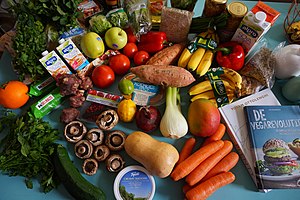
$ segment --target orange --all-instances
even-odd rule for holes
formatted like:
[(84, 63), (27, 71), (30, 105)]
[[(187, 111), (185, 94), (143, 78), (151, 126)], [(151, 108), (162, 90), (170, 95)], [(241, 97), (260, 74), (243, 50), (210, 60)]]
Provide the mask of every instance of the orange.
[(2, 85), (0, 89), (0, 104), (4, 107), (10, 109), (16, 109), (22, 107), (29, 99), (29, 95), (27, 94), (29, 90), (29, 89), (27, 85), (20, 81), (14, 80), (12, 80)]

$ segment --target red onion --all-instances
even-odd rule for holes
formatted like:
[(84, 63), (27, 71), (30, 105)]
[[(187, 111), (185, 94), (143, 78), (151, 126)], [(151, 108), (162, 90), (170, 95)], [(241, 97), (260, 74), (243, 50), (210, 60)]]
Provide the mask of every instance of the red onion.
[(152, 106), (143, 106), (137, 111), (136, 116), (136, 124), (138, 128), (146, 132), (150, 132), (153, 131), (158, 128), (160, 123), (161, 117), (161, 115), (159, 111), (156, 107)]

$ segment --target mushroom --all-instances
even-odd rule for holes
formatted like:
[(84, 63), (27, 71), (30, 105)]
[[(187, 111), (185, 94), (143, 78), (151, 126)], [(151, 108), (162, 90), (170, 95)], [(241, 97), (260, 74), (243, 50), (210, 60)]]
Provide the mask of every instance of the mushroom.
[(92, 158), (88, 158), (90, 159), (85, 159), (83, 165), (82, 164), (82, 169), (84, 173), (91, 176), (92, 175), (96, 174), (96, 173), (98, 169), (98, 164), (97, 160), (96, 160)]
[(93, 128), (89, 130), (86, 135), (86, 139), (90, 141), (93, 146), (97, 146), (102, 144), (104, 140), (104, 134), (102, 130), (98, 128)]
[(109, 156), (110, 152), (109, 148), (105, 145), (100, 145), (96, 147), (94, 151), (94, 158), (98, 161), (100, 162), (103, 161)]
[(109, 149), (113, 151), (117, 151), (123, 149), (125, 143), (126, 135), (125, 133), (119, 130), (118, 130), (111, 132), (107, 134), (106, 138), (105, 143), (108, 147)]
[(66, 125), (64, 129), (64, 135), (67, 141), (72, 142), (70, 143), (75, 143), (82, 139), (87, 132), (87, 128), (86, 127), (82, 122), (78, 121), (72, 121), (67, 124)]
[(74, 148), (75, 154), (78, 157), (82, 159), (88, 158), (92, 155), (93, 151), (93, 145), (87, 140), (80, 140), (80, 141), (76, 143)]
[(106, 167), (109, 172), (117, 172), (124, 168), (125, 163), (122, 157), (118, 154), (111, 154), (106, 160)]
[(114, 127), (115, 127), (119, 120), (118, 116), (116, 111), (112, 109), (108, 109), (110, 110), (103, 111), (98, 117), (96, 121), (97, 126), (101, 129), (104, 130), (110, 130)]

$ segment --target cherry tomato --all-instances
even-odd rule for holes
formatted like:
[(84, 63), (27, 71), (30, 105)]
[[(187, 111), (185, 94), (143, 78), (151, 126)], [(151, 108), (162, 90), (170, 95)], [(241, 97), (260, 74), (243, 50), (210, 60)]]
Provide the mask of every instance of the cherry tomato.
[(132, 28), (127, 28), (128, 29), (125, 29), (126, 34), (127, 32), (127, 42), (130, 43), (137, 43), (137, 39), (135, 35), (134, 35), (132, 30), (130, 29)]
[(138, 48), (136, 44), (134, 43), (127, 43), (123, 49), (123, 54), (130, 58), (133, 58), (134, 54), (138, 51)]
[(115, 73), (115, 74), (119, 75), (123, 75), (128, 72), (128, 71), (130, 68), (130, 61), (128, 57), (123, 54), (118, 54), (109, 58), (109, 65)]
[(99, 88), (106, 88), (110, 86), (114, 83), (115, 77), (114, 71), (108, 66), (106, 65), (102, 65), (97, 67), (93, 70), (91, 78), (94, 85)]
[(140, 51), (136, 52), (133, 59), (134, 59), (135, 66), (136, 65), (142, 65), (144, 64), (149, 60), (150, 56), (148, 52), (144, 51)]

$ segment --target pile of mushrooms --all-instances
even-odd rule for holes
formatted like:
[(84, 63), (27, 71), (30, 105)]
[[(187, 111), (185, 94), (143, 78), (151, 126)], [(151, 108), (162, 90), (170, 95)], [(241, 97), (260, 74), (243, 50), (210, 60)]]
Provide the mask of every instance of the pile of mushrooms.
[[(72, 121), (65, 125), (64, 131), (64, 135), (67, 141), (75, 144), (74, 147), (75, 155), (79, 158), (84, 160), (82, 167), (83, 172), (88, 175), (94, 175), (97, 171), (99, 162), (106, 162), (106, 167), (109, 172), (117, 172), (124, 168), (125, 163), (122, 157), (117, 152), (123, 149), (126, 137), (125, 133), (119, 130), (116, 130), (108, 132), (103, 131), (108, 131), (100, 128), (91, 128), (89, 131), (83, 122), (76, 120), (77, 121)], [(109, 116), (112, 114), (110, 112)], [(104, 118), (102, 115), (102, 119)]]

